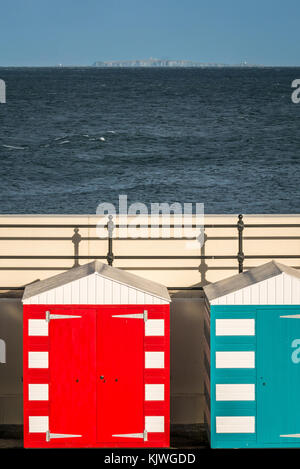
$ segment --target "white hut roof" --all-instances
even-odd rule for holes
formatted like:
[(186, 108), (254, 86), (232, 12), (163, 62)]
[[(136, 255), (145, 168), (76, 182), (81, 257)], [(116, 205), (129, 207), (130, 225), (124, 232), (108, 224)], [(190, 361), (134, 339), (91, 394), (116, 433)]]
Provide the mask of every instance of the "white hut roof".
[[(232, 294), (241, 290), (246, 291), (245, 289), (278, 276), (285, 274), (290, 277), (297, 279), (297, 284), (300, 283), (300, 272), (293, 268), (277, 262), (273, 260), (272, 261), (249, 270), (214, 283), (208, 285), (203, 288), (208, 301), (217, 304), (214, 300), (227, 297)], [(223, 304), (229, 304), (226, 300)]]
[(26, 286), (23, 297), (23, 302), (31, 298), (66, 285), (89, 276), (93, 274), (97, 274), (105, 279), (107, 279), (122, 285), (125, 285), (138, 291), (140, 291), (169, 302), (171, 301), (167, 288), (160, 284), (114, 267), (109, 266), (97, 260), (78, 267), (75, 267), (67, 271), (44, 280), (42, 280)]

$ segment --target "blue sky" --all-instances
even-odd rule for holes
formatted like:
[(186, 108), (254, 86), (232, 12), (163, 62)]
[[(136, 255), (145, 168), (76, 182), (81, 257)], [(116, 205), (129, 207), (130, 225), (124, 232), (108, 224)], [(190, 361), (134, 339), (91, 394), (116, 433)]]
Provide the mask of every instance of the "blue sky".
[(233, 64), (245, 60), (251, 63), (270, 65), (300, 65), (300, 43), (299, 39), (300, 25), (300, 0), (128, 0), (0, 0), (0, 66), (27, 65), (47, 66), (62, 63), (66, 65), (90, 65), (97, 60), (148, 58), (151, 57), (185, 59)]

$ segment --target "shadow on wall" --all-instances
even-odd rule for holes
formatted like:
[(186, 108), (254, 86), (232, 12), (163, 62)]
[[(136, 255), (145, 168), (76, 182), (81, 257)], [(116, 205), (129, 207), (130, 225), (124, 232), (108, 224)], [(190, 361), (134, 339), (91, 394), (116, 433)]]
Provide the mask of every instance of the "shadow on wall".
[(170, 320), (171, 320), (171, 424), (196, 424), (203, 423), (203, 405), (204, 399), (203, 368), (203, 335), (204, 303), (203, 298), (199, 298), (199, 291), (196, 296), (190, 298), (178, 297), (172, 297)]
[(0, 344), (0, 424), (21, 424), (23, 419), (22, 412), (22, 358), (23, 354), (22, 349), (22, 305), (20, 299), (6, 299), (0, 298), (0, 333), (1, 337)]

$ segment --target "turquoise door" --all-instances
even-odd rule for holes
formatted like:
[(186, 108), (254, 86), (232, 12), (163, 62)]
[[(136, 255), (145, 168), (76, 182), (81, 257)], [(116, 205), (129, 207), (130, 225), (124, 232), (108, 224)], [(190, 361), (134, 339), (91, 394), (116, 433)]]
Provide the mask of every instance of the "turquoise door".
[(282, 446), (300, 444), (300, 308), (292, 307), (288, 308), (272, 306), (260, 309), (257, 315), (258, 320), (257, 367), (257, 398), (258, 402), (257, 415), (257, 425), (258, 441), (265, 445), (274, 444)]

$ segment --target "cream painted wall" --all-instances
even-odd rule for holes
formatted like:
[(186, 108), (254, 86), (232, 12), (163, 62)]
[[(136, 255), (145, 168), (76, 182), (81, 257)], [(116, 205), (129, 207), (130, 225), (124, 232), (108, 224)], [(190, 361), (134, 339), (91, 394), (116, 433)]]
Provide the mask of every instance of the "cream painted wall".
[[(88, 215), (34, 216), (30, 215), (20, 216), (2, 215), (0, 218), (0, 255), (73, 255), (74, 247), (71, 239), (74, 233), (73, 228), (18, 228), (1, 228), (3, 224), (77, 224), (95, 224), (100, 220), (96, 216)], [(188, 260), (120, 260), (116, 259), (113, 266), (127, 269), (134, 273), (156, 281), (168, 286), (188, 286), (212, 282), (228, 276), (237, 273), (237, 259), (221, 260), (213, 259), (200, 262), (196, 259)], [(200, 251), (206, 255), (236, 255), (238, 250), (237, 228), (206, 228), (207, 240), (202, 250), (199, 245), (191, 249), (190, 243), (184, 240), (113, 240), (113, 250), (115, 255), (200, 255)], [(283, 254), (300, 255), (300, 228), (244, 228), (244, 251), (246, 255)], [(0, 286), (20, 286), (35, 280), (46, 278), (73, 266), (73, 260), (38, 260), (0, 259)], [(79, 246), (79, 255), (98, 256), (107, 256), (107, 240), (100, 240), (97, 236), (96, 229), (85, 228), (78, 231), (83, 238)], [(300, 215), (244, 215), (244, 223), (261, 224), (300, 223)], [(205, 215), (205, 224), (236, 224), (238, 215)], [(245, 260), (245, 268), (261, 264), (268, 260), (262, 259)], [(300, 259), (280, 260), (286, 264), (300, 267)], [(81, 260), (80, 263), (85, 263), (89, 260)]]

